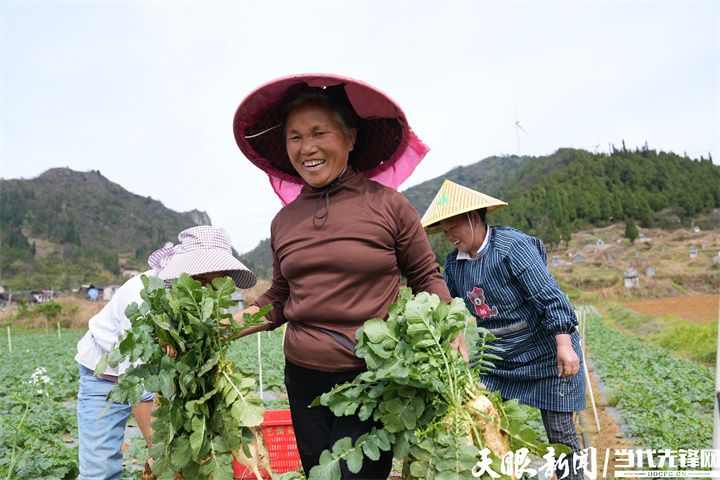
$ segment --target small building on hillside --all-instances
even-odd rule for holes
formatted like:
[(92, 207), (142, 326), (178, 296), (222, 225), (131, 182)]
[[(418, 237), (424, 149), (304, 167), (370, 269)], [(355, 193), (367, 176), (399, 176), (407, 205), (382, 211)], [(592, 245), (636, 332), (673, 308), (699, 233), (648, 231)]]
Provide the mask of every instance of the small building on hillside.
[(650, 278), (655, 276), (655, 268), (651, 266), (646, 266), (645, 269), (645, 276)]
[(120, 287), (120, 285), (107, 285), (109, 286), (105, 286), (102, 290), (103, 294), (103, 300), (108, 301), (110, 300), (115, 293)]
[(713, 258), (713, 263), (718, 264), (720, 264), (720, 250), (717, 255), (714, 257)]
[(624, 271), (624, 284), (626, 288), (640, 288), (639, 276), (637, 270), (633, 268), (630, 268)]
[(38, 304), (45, 303), (51, 301), (55, 298), (55, 294), (53, 290), (44, 290), (40, 291), (31, 291), (30, 295), (33, 302)]
[(643, 233), (640, 233), (637, 240), (636, 241), (640, 243), (647, 243), (651, 241), (652, 239), (652, 238), (647, 236)]
[(695, 246), (691, 246), (689, 254), (689, 258), (693, 259), (697, 257), (697, 247)]
[(560, 267), (566, 264), (566, 262), (560, 257), (556, 255), (554, 255), (551, 260), (551, 267), (555, 268)]
[(130, 278), (140, 274), (141, 272), (137, 270), (131, 266), (127, 264), (120, 264), (121, 272), (124, 278)]
[(235, 291), (231, 296), (231, 300), (236, 304), (231, 307), (227, 309), (228, 312), (233, 314), (237, 313), (245, 308), (244, 305), (244, 294), (240, 291)]
[(91, 284), (86, 286), (81, 287), (81, 291), (85, 293), (90, 301), (97, 301), (98, 298), (104, 287), (100, 285)]

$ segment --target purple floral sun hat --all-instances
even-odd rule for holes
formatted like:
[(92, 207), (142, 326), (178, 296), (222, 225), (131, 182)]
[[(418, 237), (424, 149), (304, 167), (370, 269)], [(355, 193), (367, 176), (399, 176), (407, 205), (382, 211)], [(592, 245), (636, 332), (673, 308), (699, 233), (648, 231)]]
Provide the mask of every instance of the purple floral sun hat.
[(177, 279), (183, 272), (191, 276), (214, 272), (224, 272), (234, 280), (237, 287), (243, 289), (250, 288), (257, 283), (256, 275), (232, 255), (232, 248), (229, 235), (221, 228), (203, 225), (190, 228), (179, 233), (178, 238), (180, 243), (174, 246), (170, 241), (162, 248), (157, 250), (151, 254), (148, 260), (148, 264), (157, 271), (157, 276), (164, 280)]
[(352, 107), (357, 118), (358, 140), (347, 162), (367, 177), (396, 190), (412, 173), (430, 149), (413, 133), (401, 108), (385, 93), (363, 82), (333, 74), (299, 74), (277, 79), (263, 85), (252, 92), (241, 102), (235, 114), (233, 127), (236, 141), (243, 154), (259, 168), (268, 174), (272, 187), (284, 206), (294, 200), (303, 186), (303, 180), (292, 166), (286, 152), (284, 130), (286, 107), (294, 92), (303, 87), (320, 88)]

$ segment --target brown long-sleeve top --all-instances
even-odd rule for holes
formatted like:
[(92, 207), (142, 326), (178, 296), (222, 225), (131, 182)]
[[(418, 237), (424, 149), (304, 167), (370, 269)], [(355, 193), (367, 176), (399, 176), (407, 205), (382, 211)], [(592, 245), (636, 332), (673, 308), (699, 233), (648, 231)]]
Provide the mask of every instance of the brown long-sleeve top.
[(373, 318), (386, 318), (388, 307), (397, 297), (401, 275), (407, 279), (408, 286), (415, 292), (425, 291), (436, 294), (447, 303), (451, 297), (420, 223), (419, 216), (403, 195), (367, 178), (349, 167), (339, 178), (340, 183), (329, 190), (327, 218), (318, 220), (326, 210), (326, 200), (318, 190), (305, 186), (296, 200), (281, 209), (271, 224), (271, 246), (273, 262), (272, 286), (253, 303), (259, 306), (272, 304), (274, 308), (268, 317), (275, 328), (288, 321), (284, 348), (286, 357), (290, 362), (306, 368), (329, 372), (364, 370), (364, 362), (334, 338), (317, 328), (327, 329), (345, 336), (355, 344), (355, 331), (367, 320)]

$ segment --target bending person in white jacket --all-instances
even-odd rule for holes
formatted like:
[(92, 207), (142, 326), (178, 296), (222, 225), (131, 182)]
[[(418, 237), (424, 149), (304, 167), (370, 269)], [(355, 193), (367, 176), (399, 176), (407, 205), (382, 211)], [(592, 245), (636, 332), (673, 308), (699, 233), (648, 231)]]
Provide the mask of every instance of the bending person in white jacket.
[[(79, 445), (79, 480), (91, 480), (120, 479), (122, 471), (122, 447), (126, 422), (132, 410), (148, 446), (150, 446), (150, 428), (153, 394), (145, 391), (141, 403), (131, 409), (130, 405), (113, 403), (107, 411), (106, 395), (130, 365), (126, 362), (97, 376), (93, 373), (101, 357), (112, 348), (131, 325), (124, 312), (127, 306), (134, 302), (142, 304), (140, 293), (143, 288), (141, 274), (130, 279), (118, 289), (112, 298), (101, 311), (89, 320), (89, 330), (79, 342), (75, 359), (80, 367), (80, 383), (77, 402)], [(249, 288), (256, 283), (256, 276), (233, 256), (230, 238), (223, 229), (209, 226), (199, 226), (182, 231), (178, 237), (180, 243), (174, 246), (171, 242), (153, 253), (147, 261), (152, 269), (143, 274), (167, 280), (177, 278), (184, 272), (205, 284), (217, 277), (231, 276), (239, 288)]]

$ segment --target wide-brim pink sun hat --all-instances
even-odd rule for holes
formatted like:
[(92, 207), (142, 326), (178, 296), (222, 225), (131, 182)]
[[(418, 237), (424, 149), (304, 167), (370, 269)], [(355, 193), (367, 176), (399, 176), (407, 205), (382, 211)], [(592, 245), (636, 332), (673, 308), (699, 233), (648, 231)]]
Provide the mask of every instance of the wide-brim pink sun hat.
[(223, 272), (232, 278), (238, 288), (245, 289), (254, 286), (257, 281), (256, 276), (241, 262), (233, 256), (230, 238), (225, 229), (203, 225), (184, 230), (177, 235), (180, 243), (174, 246), (170, 241), (162, 248), (157, 250), (150, 255), (148, 263), (156, 272), (157, 277), (164, 280), (177, 279), (183, 272), (191, 276), (216, 272)]
[(396, 190), (412, 173), (429, 149), (413, 132), (401, 107), (385, 93), (361, 81), (333, 74), (298, 74), (277, 79), (263, 85), (252, 92), (241, 102), (235, 114), (233, 127), (236, 141), (243, 154), (258, 167), (268, 174), (272, 187), (284, 206), (298, 197), (304, 182), (292, 166), (287, 155), (284, 130), (287, 105), (293, 91), (303, 86), (327, 89), (346, 98), (357, 116), (358, 139), (349, 159), (348, 163), (367, 177)]

